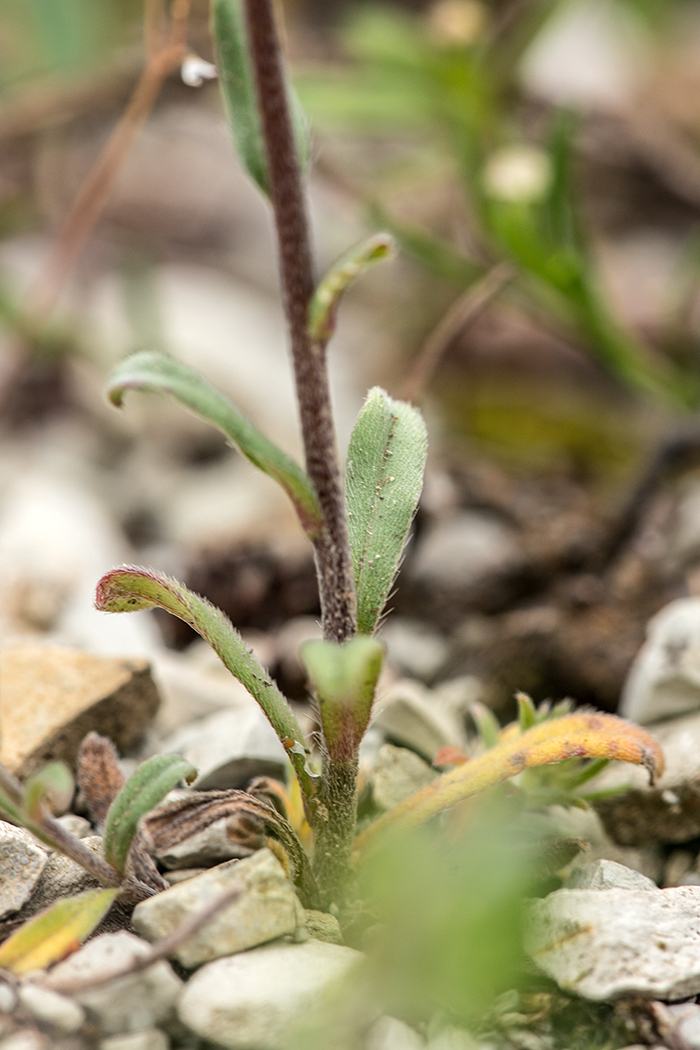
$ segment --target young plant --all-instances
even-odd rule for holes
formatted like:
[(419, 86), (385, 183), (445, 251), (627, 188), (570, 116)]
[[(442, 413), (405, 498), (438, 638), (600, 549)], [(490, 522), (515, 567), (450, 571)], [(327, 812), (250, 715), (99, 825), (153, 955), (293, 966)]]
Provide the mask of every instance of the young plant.
[(108, 572), (97, 585), (97, 608), (118, 613), (159, 606), (188, 623), (212, 646), (226, 666), (259, 703), (287, 751), (301, 791), (305, 814), (313, 833), (313, 872), (322, 906), (342, 905), (352, 872), (353, 846), (361, 857), (384, 828), (419, 824), (449, 806), (530, 766), (575, 757), (617, 757), (645, 764), (654, 777), (662, 768), (662, 757), (651, 737), (611, 715), (571, 715), (531, 729), (476, 760), (449, 772), (370, 827), (355, 843), (359, 746), (370, 719), (383, 657), (382, 643), (373, 638), (394, 582), (420, 494), (427, 447), (425, 425), (416, 409), (376, 388), (370, 392), (352, 433), (342, 486), (328, 383), (326, 353), (340, 298), (349, 282), (374, 262), (392, 253), (392, 239), (380, 233), (349, 253), (317, 284), (314, 274), (306, 212), (304, 176), (307, 160), (305, 124), (286, 78), (276, 28), (272, 0), (213, 0), (213, 29), (225, 104), (243, 166), (272, 204), (276, 224), (282, 285), (305, 456), (304, 470), (258, 430), (219, 392), (194, 371), (160, 353), (139, 353), (119, 364), (109, 383), (109, 397), (120, 406), (128, 389), (166, 395), (224, 432), (241, 453), (284, 488), (314, 549), (321, 603), (324, 640), (307, 643), (302, 653), (316, 702), (321, 734), (321, 763), (318, 771), (290, 705), (220, 610), (176, 581), (146, 569), (126, 566)]

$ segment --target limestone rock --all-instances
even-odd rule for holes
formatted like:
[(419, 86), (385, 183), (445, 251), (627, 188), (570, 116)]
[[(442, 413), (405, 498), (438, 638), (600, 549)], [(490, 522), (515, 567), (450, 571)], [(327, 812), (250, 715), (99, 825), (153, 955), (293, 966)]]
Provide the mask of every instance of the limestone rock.
[(375, 803), (382, 809), (391, 809), (434, 780), (438, 775), (415, 751), (386, 744), (379, 750), (374, 771), (372, 790)]
[(336, 944), (342, 943), (342, 932), (337, 918), (331, 914), (312, 909), (305, 909), (306, 930), (310, 936), (324, 942)]
[(700, 1050), (700, 1006), (696, 1003), (682, 1003), (668, 1006), (674, 1021), (675, 1031), (686, 1043), (693, 1050)]
[(20, 909), (29, 899), (36, 886), (47, 862), (48, 854), (36, 841), (30, 833), (4, 821), (0, 821), (0, 918)]
[(411, 562), (410, 575), (417, 581), (440, 586), (453, 590), (472, 586), (489, 573), (517, 563), (522, 556), (514, 530), (493, 515), (470, 509), (457, 514), (435, 525), (419, 544)]
[(616, 888), (635, 890), (654, 890), (658, 888), (652, 880), (639, 872), (613, 861), (602, 859), (594, 863), (583, 865), (574, 869), (566, 881), (567, 888), (574, 889), (587, 889), (604, 890)]
[(448, 745), (461, 746), (464, 742), (464, 730), (457, 717), (451, 716), (438, 705), (430, 703), (431, 692), (412, 680), (401, 680), (393, 685), (375, 704), (372, 726), (382, 730), (393, 743), (409, 748), (431, 762), (438, 749)]
[[(60, 899), (80, 893), (98, 886), (97, 880), (73, 860), (55, 850), (50, 854), (32, 895), (22, 912), (22, 916), (31, 915)], [(83, 843), (94, 852), (102, 854), (102, 840), (100, 836), (92, 835), (83, 839)]]
[(195, 786), (200, 790), (236, 788), (244, 787), (252, 777), (262, 775), (284, 779), (287, 761), (286, 753), (269, 722), (254, 700), (250, 697), (250, 703), (230, 710), (219, 711), (181, 730), (166, 740), (162, 748), (163, 752), (180, 754), (200, 771)]
[(3, 981), (0, 981), (0, 1014), (9, 1013), (15, 1008), (17, 1000), (15, 992), (11, 986)]
[(700, 992), (700, 886), (685, 886), (661, 890), (639, 889), (560, 889), (531, 907), (525, 948), (536, 964), (566, 991), (596, 1001), (608, 1001), (627, 996), (674, 1000), (690, 997)]
[(0, 723), (3, 727), (0, 760), (19, 777), (25, 777), (50, 759), (61, 759), (73, 765), (81, 741), (89, 731), (94, 730), (112, 739), (119, 750), (126, 749), (136, 742), (157, 710), (159, 698), (146, 661), (142, 659), (128, 660), (101, 657), (77, 651), (39, 645), (17, 644), (0, 649)]
[(292, 1044), (296, 1030), (303, 1024), (314, 1024), (325, 996), (334, 985), (350, 975), (362, 958), (361, 953), (348, 947), (333, 945), (311, 939), (302, 944), (281, 943), (262, 947), (213, 962), (200, 969), (187, 984), (178, 1006), (179, 1019), (194, 1033), (229, 1050), (248, 1050), (252, 1047), (263, 1047), (267, 1050), (287, 1050)]
[[(170, 1016), (183, 984), (166, 961), (160, 961), (142, 972), (114, 980), (94, 988), (70, 993), (106, 1035), (125, 1033), (153, 1027)], [(126, 931), (99, 935), (90, 941), (74, 954), (53, 969), (44, 981), (45, 986), (60, 992), (71, 987), (72, 982), (115, 972), (151, 950), (146, 942)]]
[(233, 859), (239, 859), (250, 855), (251, 850), (231, 840), (227, 832), (227, 818), (222, 818), (162, 853), (157, 853), (157, 859), (166, 869), (175, 870), (197, 868), (205, 868)]
[(23, 1007), (29, 1011), (37, 1022), (49, 1029), (55, 1035), (67, 1035), (77, 1032), (85, 1022), (85, 1011), (77, 1002), (48, 988), (36, 984), (26, 983), (19, 988), (19, 998)]
[(51, 1046), (51, 1041), (47, 1035), (33, 1028), (22, 1028), (5, 1037), (0, 1040), (0, 1050), (50, 1050)]
[(133, 913), (133, 924), (138, 933), (152, 941), (160, 939), (173, 933), (218, 897), (238, 883), (243, 887), (242, 895), (222, 910), (176, 950), (174, 955), (184, 967), (193, 968), (217, 958), (239, 952), (294, 932), (304, 924), (303, 909), (281, 865), (270, 850), (265, 849), (244, 860), (227, 862), (139, 903)]

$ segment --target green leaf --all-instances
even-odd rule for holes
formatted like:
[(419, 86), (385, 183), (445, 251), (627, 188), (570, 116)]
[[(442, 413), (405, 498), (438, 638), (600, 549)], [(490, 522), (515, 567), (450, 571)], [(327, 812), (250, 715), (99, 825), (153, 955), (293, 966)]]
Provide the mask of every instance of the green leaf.
[(395, 245), (391, 236), (385, 233), (379, 233), (369, 238), (349, 251), (334, 264), (316, 289), (309, 308), (309, 329), (312, 339), (326, 343), (331, 337), (335, 329), (337, 311), (340, 299), (348, 286), (354, 279), (375, 263), (384, 259), (391, 258), (395, 255)]
[(537, 711), (531, 698), (526, 694), (522, 692), (517, 692), (516, 697), (518, 708), (518, 719), (521, 732), (525, 732), (537, 722)]
[[(242, 0), (212, 0), (212, 35), (214, 39), (219, 78), (226, 115), (230, 125), (235, 146), (244, 168), (262, 191), (269, 197), (269, 185), (266, 154), (259, 113), (256, 88), (247, 40), (247, 31)], [(310, 154), (307, 122), (300, 103), (292, 88), (289, 84), (287, 89), (297, 148), (301, 165), (304, 170), (308, 169)]]
[(477, 701), (472, 703), (469, 707), (470, 713), (476, 725), (481, 740), (485, 748), (489, 749), (499, 745), (501, 734), (501, 726), (492, 711), (483, 704)]
[(304, 470), (247, 420), (232, 403), (203, 377), (183, 363), (166, 355), (153, 351), (143, 351), (126, 358), (114, 370), (108, 383), (107, 392), (113, 404), (120, 408), (126, 390), (156, 393), (170, 397), (200, 418), (210, 423), (224, 433), (246, 458), (255, 466), (278, 482), (291, 499), (304, 529), (311, 536), (316, 535), (322, 526), (322, 518), (315, 492)]
[(61, 813), (66, 811), (72, 801), (75, 789), (73, 777), (67, 765), (59, 760), (47, 764), (29, 777), (25, 783), (23, 807), (31, 821), (39, 821), (44, 815), (44, 808), (48, 807), (52, 812)]
[(349, 444), (346, 469), (346, 500), (357, 597), (358, 631), (370, 635), (376, 626), (396, 576), (422, 487), (427, 450), (427, 434), (421, 414), (407, 403), (392, 400), (381, 388), (372, 388), (355, 424)]
[(309, 675), (317, 697), (322, 729), (329, 755), (334, 761), (348, 763), (354, 761), (369, 721), (377, 682), (382, 666), (384, 654), (383, 646), (377, 640), (366, 637), (358, 637), (343, 644), (325, 640), (311, 640), (301, 646), (300, 653)]
[(104, 836), (104, 858), (123, 875), (131, 845), (141, 819), (156, 806), (181, 779), (191, 782), (198, 772), (189, 762), (177, 755), (158, 755), (146, 760), (127, 781), (110, 806), (105, 823)]
[(308, 767), (308, 752), (302, 732), (289, 704), (265, 670), (248, 649), (240, 635), (221, 611), (174, 579), (138, 567), (124, 566), (105, 574), (98, 584), (95, 603), (98, 610), (109, 612), (129, 612), (148, 608), (159, 607), (186, 622), (209, 643), (232, 675), (244, 685), (260, 705), (288, 753), (307, 800), (315, 793), (314, 776)]
[(18, 976), (44, 968), (61, 959), (90, 935), (108, 911), (120, 890), (116, 889), (97, 889), (57, 902), (31, 919), (4, 942), (0, 948), (0, 967)]

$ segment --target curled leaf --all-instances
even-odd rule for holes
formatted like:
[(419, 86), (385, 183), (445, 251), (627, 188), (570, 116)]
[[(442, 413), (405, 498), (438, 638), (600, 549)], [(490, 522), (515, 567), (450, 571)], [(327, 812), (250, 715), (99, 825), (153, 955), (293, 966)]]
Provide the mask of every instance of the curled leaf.
[(208, 642), (228, 669), (248, 690), (260, 705), (286, 750), (297, 774), (306, 798), (310, 800), (316, 791), (313, 775), (309, 768), (304, 738), (296, 718), (285, 698), (262, 666), (247, 648), (241, 637), (224, 614), (205, 599), (193, 593), (176, 580), (143, 568), (123, 566), (106, 574), (98, 583), (95, 605), (98, 610), (109, 612), (127, 612), (156, 607), (161, 608), (187, 623)]
[(37, 970), (43, 969), (63, 958), (82, 943), (93, 931), (105, 915), (118, 894), (120, 889), (97, 889), (57, 902), (28, 921), (0, 946), (0, 967), (18, 976)]
[(254, 466), (275, 480), (284, 490), (292, 501), (303, 528), (312, 537), (321, 529), (322, 519), (316, 495), (308, 477), (301, 467), (262, 433), (219, 391), (202, 376), (183, 363), (167, 355), (154, 351), (143, 351), (130, 356), (118, 364), (111, 375), (107, 389), (108, 396), (115, 406), (121, 407), (125, 392), (131, 390), (154, 393), (170, 397), (191, 412), (220, 430)]
[(141, 819), (164, 799), (166, 795), (182, 779), (191, 782), (198, 771), (188, 762), (178, 755), (158, 755), (146, 760), (129, 779), (111, 804), (107, 814), (104, 833), (104, 858), (123, 875), (131, 845)]
[(376, 626), (395, 579), (421, 491), (427, 451), (427, 433), (420, 413), (409, 404), (393, 400), (381, 388), (372, 388), (355, 424), (349, 444), (346, 469), (346, 501), (357, 598), (358, 632), (371, 635)]
[(385, 830), (419, 826), (443, 810), (518, 774), (525, 769), (573, 758), (595, 758), (616, 759), (645, 766), (654, 782), (664, 770), (663, 754), (657, 742), (642, 728), (612, 715), (586, 712), (567, 715), (535, 725), (524, 733), (510, 737), (478, 757), (449, 771), (398, 805), (369, 826), (356, 840), (356, 851), (361, 858)]
[(325, 343), (331, 338), (335, 329), (337, 312), (340, 299), (351, 282), (372, 265), (384, 259), (392, 258), (396, 252), (394, 239), (388, 234), (380, 233), (369, 238), (349, 251), (334, 264), (316, 289), (309, 308), (309, 331), (312, 339)]

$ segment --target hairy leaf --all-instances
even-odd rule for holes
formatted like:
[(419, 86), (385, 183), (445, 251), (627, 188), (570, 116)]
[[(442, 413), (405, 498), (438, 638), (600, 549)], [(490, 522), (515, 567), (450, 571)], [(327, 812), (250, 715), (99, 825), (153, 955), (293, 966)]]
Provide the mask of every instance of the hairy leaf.
[(342, 295), (353, 280), (375, 263), (395, 256), (395, 244), (393, 238), (384, 232), (371, 237), (352, 249), (333, 265), (316, 289), (309, 308), (309, 329), (312, 339), (325, 343), (330, 339), (335, 329), (338, 306)]
[(377, 837), (390, 828), (406, 828), (418, 826), (445, 809), (466, 798), (488, 789), (528, 768), (562, 761), (569, 758), (597, 758), (616, 759), (646, 766), (653, 781), (660, 776), (664, 768), (663, 754), (657, 742), (643, 729), (612, 715), (597, 713), (570, 714), (538, 724), (521, 734), (514, 735), (480, 756), (449, 771), (378, 819), (356, 839), (356, 847), (360, 855), (376, 842)]
[(358, 631), (370, 635), (376, 626), (395, 579), (422, 487), (427, 448), (426, 429), (420, 413), (410, 405), (391, 399), (381, 388), (372, 388), (355, 424), (349, 444), (346, 471), (346, 500), (357, 597)]
[(195, 778), (198, 770), (182, 757), (175, 755), (158, 755), (146, 760), (128, 780), (111, 805), (107, 814), (104, 833), (104, 858), (119, 871), (124, 872), (129, 851), (140, 821), (151, 810), (160, 803), (167, 794), (182, 778), (188, 782)]
[(311, 798), (315, 792), (312, 774), (307, 765), (308, 752), (302, 732), (289, 704), (265, 670), (247, 648), (241, 637), (224, 614), (205, 599), (193, 593), (178, 581), (142, 568), (123, 566), (108, 573), (99, 581), (96, 596), (96, 609), (108, 612), (128, 612), (146, 608), (159, 607), (186, 622), (208, 642), (231, 673), (245, 686), (261, 707), (286, 749), (307, 799)]
[(358, 637), (341, 645), (328, 640), (310, 640), (301, 647), (301, 657), (307, 669), (317, 697), (323, 735), (330, 757), (337, 762), (349, 762), (354, 760), (369, 722), (377, 681), (382, 667), (384, 652), (383, 646), (373, 638)]
[(107, 392), (111, 402), (120, 408), (126, 390), (156, 393), (171, 397), (194, 414), (222, 431), (252, 464), (278, 482), (291, 499), (304, 529), (310, 536), (317, 534), (323, 522), (314, 490), (304, 470), (264, 435), (222, 394), (203, 377), (183, 363), (162, 353), (151, 351), (143, 351), (130, 356), (118, 364), (109, 380)]
[(119, 893), (119, 888), (91, 890), (77, 896), (59, 901), (27, 922), (0, 946), (0, 967), (18, 976), (47, 967), (63, 958), (83, 942), (93, 931), (102, 919)]
[[(245, 14), (241, 0), (212, 0), (212, 34), (215, 44), (217, 64), (225, 111), (230, 125), (235, 146), (243, 167), (262, 191), (269, 196), (269, 184), (266, 153), (258, 107), (257, 95), (247, 38)], [(303, 169), (308, 168), (310, 153), (307, 121), (297, 96), (289, 84), (287, 88), (298, 155)]]

